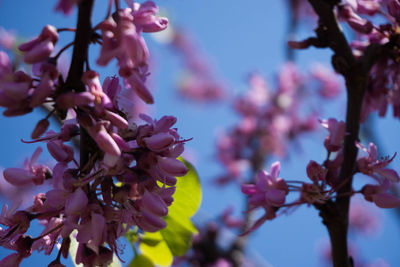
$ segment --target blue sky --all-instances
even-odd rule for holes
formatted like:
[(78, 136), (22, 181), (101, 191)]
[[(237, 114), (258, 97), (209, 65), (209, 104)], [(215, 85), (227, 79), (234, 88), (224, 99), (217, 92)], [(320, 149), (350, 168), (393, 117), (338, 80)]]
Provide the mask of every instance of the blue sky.
[[(243, 90), (248, 72), (258, 71), (271, 80), (285, 59), (285, 38), (287, 17), (285, 1), (279, 0), (264, 1), (260, 0), (245, 1), (209, 0), (196, 1), (186, 0), (156, 1), (167, 13), (172, 24), (185, 27), (194, 36), (202, 50), (213, 59), (217, 73), (224, 78), (232, 91), (237, 93)], [(234, 185), (222, 190), (215, 188), (210, 181), (223, 171), (215, 159), (215, 137), (217, 130), (226, 128), (235, 123), (236, 116), (232, 113), (229, 105), (212, 105), (208, 106), (182, 102), (176, 95), (174, 90), (177, 74), (181, 69), (180, 61), (169, 48), (147, 38), (155, 66), (154, 75), (155, 97), (155, 116), (172, 115), (178, 117), (177, 127), (184, 138), (194, 138), (186, 147), (195, 153), (197, 167), (203, 184), (203, 202), (198, 217), (200, 221), (212, 219), (228, 205), (233, 205), (238, 215), (244, 208), (242, 195)], [(250, 249), (274, 266), (282, 267), (301, 266), (319, 266), (317, 253), (319, 241), (326, 238), (326, 232), (316, 210), (302, 206), (289, 216), (283, 216), (262, 226), (250, 239)], [(16, 0), (12, 1), (0, 0), (0, 26), (15, 30), (22, 36), (31, 37), (39, 33), (45, 24), (51, 24), (57, 27), (75, 27), (75, 13), (68, 17), (53, 12), (56, 1), (47, 0), (35, 1)], [(0, 166), (4, 168), (18, 165), (35, 150), (36, 146), (20, 143), (21, 138), (28, 139), (31, 131), (37, 121), (44, 116), (40, 113), (34, 113), (27, 116), (15, 118), (0, 118), (0, 122), (3, 126), (0, 132), (0, 144), (3, 153), (0, 154)], [(381, 234), (376, 237), (358, 237), (357, 242), (361, 254), (367, 259), (383, 258), (393, 266), (400, 266), (400, 257), (398, 251), (400, 243), (400, 219), (391, 211), (382, 211), (383, 223)], [(301, 150), (295, 150), (282, 162), (281, 177), (293, 180), (305, 176), (305, 167), (310, 159), (322, 162), (324, 154), (322, 143), (326, 133), (322, 130), (319, 134), (303, 138), (300, 143)], [(398, 134), (400, 129), (399, 120), (386, 119), (376, 121), (376, 131), (385, 150), (385, 154), (391, 155), (396, 151), (400, 152)], [(317, 60), (329, 64), (330, 51), (311, 49), (298, 52), (297, 58), (301, 68), (305, 68)], [(326, 116), (344, 117), (344, 103), (342, 98), (324, 108)], [(34, 257), (24, 260), (21, 266), (46, 266), (51, 259), (34, 255)], [(104, 17), (106, 1), (97, 1), (94, 19), (94, 24)], [(112, 63), (109, 67), (98, 69), (102, 75), (112, 75), (118, 71)], [(73, 37), (71, 33), (63, 33), (60, 38), (61, 43), (68, 43)], [(312, 25), (303, 28), (299, 34), (304, 37), (312, 33)], [(7, 250), (0, 248), (0, 259), (9, 254)], [(399, 170), (399, 160), (397, 159), (391, 164), (394, 169)], [(127, 261), (131, 255), (128, 250), (124, 256)], [(92, 60), (98, 56), (96, 49), (92, 54)]]

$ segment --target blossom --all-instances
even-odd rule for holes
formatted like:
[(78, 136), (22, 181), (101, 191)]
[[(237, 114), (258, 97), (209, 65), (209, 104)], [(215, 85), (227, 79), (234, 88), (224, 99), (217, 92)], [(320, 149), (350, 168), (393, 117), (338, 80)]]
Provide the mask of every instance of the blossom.
[(34, 182), (35, 185), (39, 185), (43, 183), (45, 179), (51, 177), (51, 173), (48, 167), (43, 165), (35, 164), (38, 158), (42, 152), (42, 148), (38, 147), (35, 151), (29, 161), (27, 160), (25, 161), (24, 168), (8, 168), (4, 170), (3, 174), (5, 179), (11, 184), (16, 186), (27, 185)]
[(78, 4), (81, 0), (59, 0), (55, 9), (56, 11), (60, 11), (64, 13), (66, 15), (70, 14), (74, 6)]
[(39, 36), (35, 38), (28, 42), (22, 44), (18, 47), (20, 51), (25, 52), (24, 59), (25, 63), (31, 64), (35, 63), (40, 62), (48, 58), (51, 54), (58, 39), (58, 35), (57, 30), (54, 26), (46, 25)]
[(307, 175), (313, 182), (324, 181), (327, 171), (320, 165), (316, 162), (312, 160), (311, 160), (307, 166), (306, 171), (307, 171)]
[(160, 17), (156, 16), (159, 10), (155, 3), (151, 1), (147, 1), (141, 4), (131, 1), (127, 1), (129, 6), (131, 7), (135, 25), (143, 32), (156, 32), (164, 30), (168, 25), (168, 19), (164, 17)]
[(325, 148), (330, 152), (334, 152), (338, 151), (341, 147), (345, 134), (346, 127), (345, 122), (341, 121), (337, 121), (336, 119), (332, 118), (331, 118), (327, 120), (321, 120), (321, 125), (329, 131), (329, 136), (325, 138), (324, 144)]
[(11, 50), (14, 46), (16, 42), (16, 37), (14, 32), (8, 31), (1, 27), (0, 28), (0, 47), (1, 45), (4, 49)]
[(373, 28), (373, 25), (369, 20), (362, 18), (356, 14), (352, 8), (348, 5), (344, 5), (339, 8), (339, 14), (342, 19), (346, 20), (350, 27), (354, 29), (356, 31), (363, 34), (367, 34), (371, 32)]
[(6, 267), (18, 267), (22, 261), (23, 259), (23, 258), (20, 254), (16, 253), (14, 253), (7, 256), (0, 261), (0, 265)]
[(381, 160), (378, 160), (378, 154), (376, 145), (370, 143), (368, 149), (363, 146), (358, 142), (357, 147), (368, 153), (368, 156), (357, 159), (357, 165), (360, 172), (369, 176), (379, 181), (381, 180), (381, 177), (389, 180), (393, 182), (399, 182), (400, 178), (397, 173), (394, 169), (385, 168), (394, 158), (396, 154), (391, 158), (385, 158)]
[(364, 196), (364, 198), (368, 201), (375, 203), (377, 207), (384, 208), (394, 208), (400, 206), (400, 198), (397, 197), (387, 193), (387, 192), (390, 188), (392, 184), (392, 183), (389, 179), (385, 179), (378, 185), (372, 185), (368, 184), (363, 187), (361, 191)]
[[(32, 249), (40, 251), (44, 250), (45, 251), (45, 255), (50, 255), (60, 236), (61, 228), (63, 221), (63, 219), (53, 217), (47, 220), (40, 220), (41, 224), (45, 226), (41, 234), (45, 236), (39, 239), (34, 241), (32, 245)], [(51, 231), (51, 230), (55, 229), (58, 228), (58, 230), (52, 232)], [(50, 232), (52, 233), (46, 235), (43, 234), (48, 233)]]
[(246, 184), (242, 185), (241, 189), (243, 193), (249, 196), (249, 201), (250, 210), (254, 209), (258, 207), (264, 207), (266, 214), (258, 220), (246, 233), (254, 230), (260, 226), (264, 221), (268, 219), (272, 219), (276, 217), (275, 211), (285, 203), (286, 196), (289, 192), (289, 189), (286, 183), (283, 179), (278, 177), (280, 169), (280, 162), (276, 162), (271, 165), (270, 173), (264, 171), (260, 171), (257, 175), (257, 179), (255, 184)]
[(388, 1), (387, 2), (387, 6), (389, 14), (393, 17), (398, 21), (400, 21), (400, 3), (396, 0), (390, 0)]
[(364, 202), (358, 201), (356, 200), (352, 200), (349, 213), (349, 225), (350, 229), (360, 231), (358, 232), (364, 233), (369, 235), (376, 234), (379, 230), (381, 225), (381, 221), (380, 219), (381, 215), (376, 207), (368, 205)]
[(322, 97), (327, 98), (332, 98), (336, 96), (340, 93), (342, 85), (341, 84), (338, 75), (331, 70), (331, 69), (326, 67), (323, 65), (315, 65), (311, 70), (311, 74), (312, 78), (316, 80), (319, 84), (318, 92)]

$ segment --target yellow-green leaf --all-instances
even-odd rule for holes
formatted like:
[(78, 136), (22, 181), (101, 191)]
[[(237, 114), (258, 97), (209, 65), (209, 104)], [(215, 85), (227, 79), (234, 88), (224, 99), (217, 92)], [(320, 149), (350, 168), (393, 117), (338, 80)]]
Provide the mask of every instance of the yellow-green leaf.
[(181, 217), (184, 216), (189, 218), (194, 215), (200, 206), (201, 202), (202, 195), (200, 182), (199, 177), (195, 169), (192, 164), (182, 158), (179, 158), (186, 166), (188, 168), (188, 172), (185, 176), (177, 178), (176, 190), (173, 196), (174, 200), (172, 204), (169, 208), (169, 216), (175, 217), (177, 216)]
[(145, 232), (144, 238), (147, 238), (156, 241), (160, 241), (158, 242), (152, 242), (152, 246), (147, 243), (141, 243), (140, 246), (141, 253), (152, 261), (155, 265), (162, 266), (169, 266), (172, 264), (173, 258), (173, 254), (172, 254), (170, 249), (167, 245), (160, 232), (152, 233)]
[(182, 158), (178, 158), (188, 167), (188, 172), (185, 176), (177, 178), (176, 190), (173, 196), (174, 200), (169, 209), (168, 215), (164, 218), (167, 224), (166, 228), (162, 229), (158, 232), (154, 233), (145, 233), (141, 239), (142, 240), (139, 247), (141, 252), (152, 261), (155, 265), (164, 266), (169, 266), (173, 260), (173, 256), (183, 256), (191, 246), (193, 234), (198, 233), (190, 219), (200, 207), (202, 195), (199, 177), (193, 166)]
[(135, 255), (134, 259), (130, 262), (128, 266), (131, 267), (154, 267), (154, 266), (153, 262), (146, 256), (141, 254), (139, 255)]

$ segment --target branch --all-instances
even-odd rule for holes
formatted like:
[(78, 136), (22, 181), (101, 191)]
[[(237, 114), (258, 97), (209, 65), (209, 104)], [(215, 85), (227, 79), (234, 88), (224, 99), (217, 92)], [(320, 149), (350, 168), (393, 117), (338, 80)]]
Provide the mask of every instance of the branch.
[(94, 0), (84, 0), (79, 3), (78, 9), (78, 19), (75, 36), (73, 53), (71, 63), (66, 82), (66, 88), (70, 90), (74, 90), (78, 92), (82, 92), (86, 90), (81, 80), (83, 74), (84, 68), (84, 64), (87, 57), (87, 53), (91, 39), (91, 34), (92, 30), (91, 23), (91, 17), (93, 5)]
[[(244, 265), (244, 261), (245, 248), (249, 234), (247, 235), (242, 235), (237, 237), (231, 245), (227, 253), (229, 258), (233, 263), (233, 267), (239, 267)], [(252, 148), (253, 152), (250, 158), (251, 168), (251, 176), (247, 183), (255, 183), (255, 178), (258, 172), (261, 171), (267, 158), (267, 155), (259, 145), (258, 142), (254, 142)], [(247, 212), (245, 213), (243, 225), (240, 227), (239, 232), (243, 233), (248, 230), (251, 226), (251, 220), (253, 216), (254, 211), (249, 211), (249, 204), (247, 198), (245, 198), (246, 208)]]
[[(73, 90), (77, 92), (81, 92), (85, 91), (85, 86), (81, 80), (84, 70), (84, 65), (87, 58), (88, 50), (92, 34), (91, 17), (94, 0), (82, 0), (78, 7), (78, 20), (76, 30), (72, 59), (65, 86), (63, 91), (69, 91)], [(90, 145), (93, 141), (82, 126), (80, 130), (81, 135), (80, 150), (80, 166), (85, 166), (90, 157)]]
[(328, 0), (309, 0), (309, 2), (312, 6), (314, 10), (317, 14), (319, 18), (319, 24), (316, 32), (319, 39), (327, 40), (329, 46), (335, 54), (338, 57), (346, 61), (349, 68), (351, 68), (355, 63), (355, 59), (352, 53), (352, 51), (337, 21), (337, 19), (333, 11), (335, 4), (340, 1)]
[[(370, 52), (365, 54), (369, 56), (361, 60), (356, 60), (348, 43), (345, 36), (341, 30), (334, 12), (334, 7), (338, 1), (316, 0), (308, 0), (319, 17), (319, 26), (316, 32), (319, 39), (325, 40), (334, 53), (332, 59), (332, 63), (335, 69), (344, 76), (346, 82), (347, 92), (346, 132), (343, 149), (344, 160), (340, 171), (338, 183), (344, 185), (337, 190), (338, 197), (335, 202), (330, 201), (325, 204), (320, 206), (316, 206), (320, 211), (320, 215), (328, 230), (331, 242), (333, 263), (334, 267), (353, 267), (352, 260), (349, 258), (347, 244), (348, 216), (353, 175), (358, 151), (355, 145), (359, 135), (361, 107), (368, 80), (369, 71), (372, 66), (370, 58)], [(362, 64), (365, 62), (369, 62), (369, 64)]]

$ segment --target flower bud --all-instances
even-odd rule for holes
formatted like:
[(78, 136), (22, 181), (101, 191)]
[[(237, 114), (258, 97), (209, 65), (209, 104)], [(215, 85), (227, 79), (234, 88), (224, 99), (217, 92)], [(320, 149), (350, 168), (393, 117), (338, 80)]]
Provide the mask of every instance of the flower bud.
[(312, 160), (311, 160), (307, 166), (306, 172), (307, 170), (307, 175), (310, 179), (311, 180), (315, 182), (319, 181), (323, 181), (325, 180), (326, 172), (323, 167), (316, 162)]
[(33, 139), (36, 139), (43, 135), (48, 128), (49, 126), (49, 121), (47, 119), (43, 119), (39, 121), (35, 127), (31, 135), (32, 140)]
[(168, 213), (168, 209), (165, 203), (161, 198), (161, 197), (154, 193), (151, 193), (147, 191), (146, 190), (142, 197), (141, 202), (142, 206), (147, 210), (159, 216), (166, 216)]
[(27, 170), (19, 168), (8, 168), (4, 170), (3, 175), (6, 181), (15, 186), (20, 186), (27, 185), (33, 182), (34, 175), (30, 172)]
[(159, 133), (143, 139), (147, 147), (151, 150), (156, 152), (160, 152), (166, 149), (170, 146), (175, 142), (175, 138), (171, 135), (167, 133)]
[(158, 160), (158, 165), (161, 170), (162, 171), (167, 174), (167, 175), (180, 177), (185, 175), (188, 171), (187, 167), (182, 162), (178, 160), (173, 158), (163, 157), (159, 157)]
[(107, 153), (115, 156), (119, 156), (121, 155), (121, 151), (119, 148), (117, 144), (104, 127), (105, 126), (102, 126), (99, 131), (95, 134), (94, 139), (96, 142), (100, 149)]

